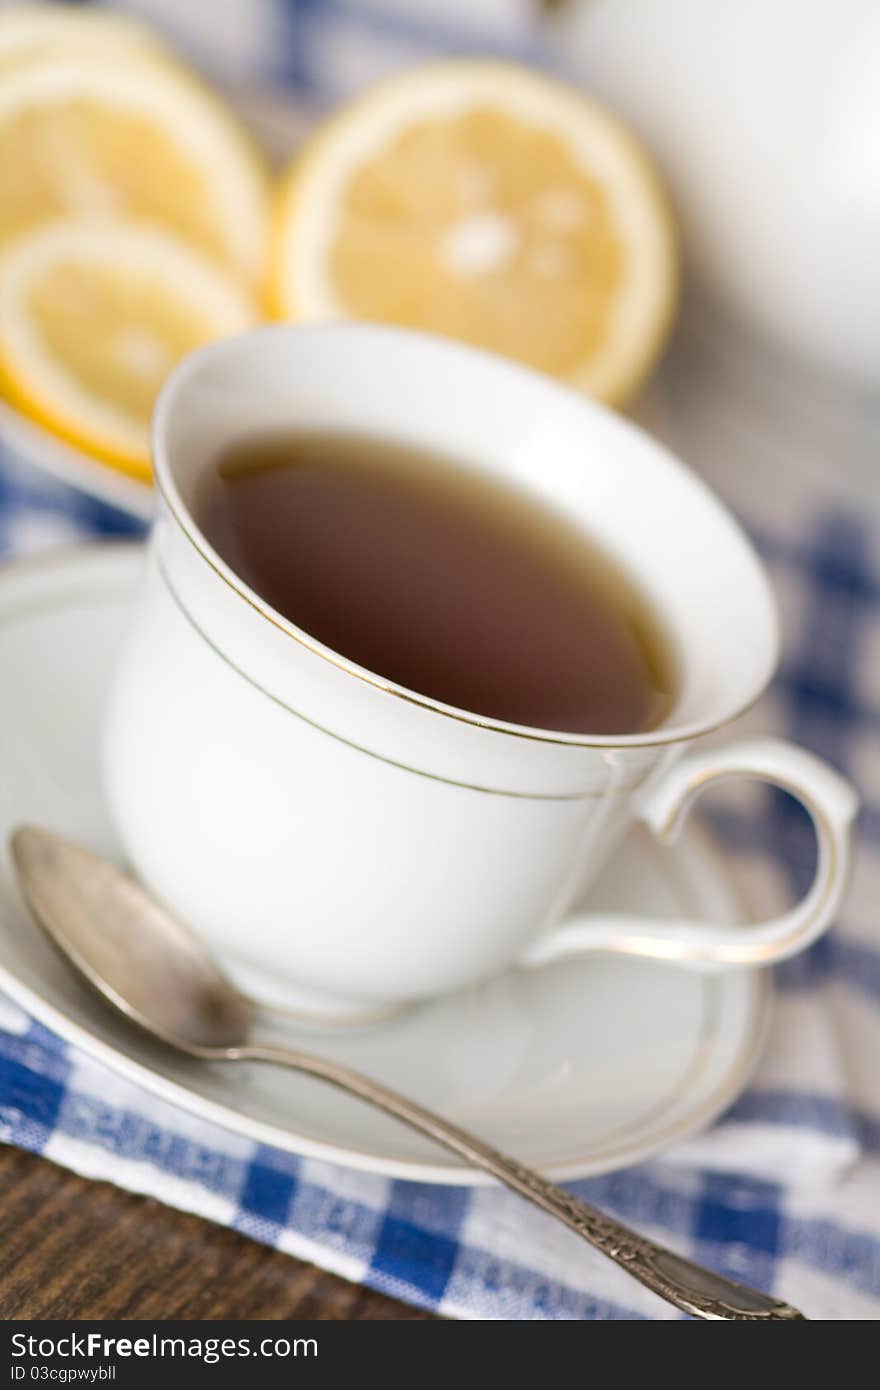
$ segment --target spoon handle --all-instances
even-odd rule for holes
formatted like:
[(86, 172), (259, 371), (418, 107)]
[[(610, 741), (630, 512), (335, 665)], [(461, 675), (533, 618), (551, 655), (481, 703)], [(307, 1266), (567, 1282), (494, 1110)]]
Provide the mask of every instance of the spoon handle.
[(558, 1220), (662, 1298), (683, 1311), (705, 1320), (803, 1320), (804, 1315), (788, 1304), (703, 1268), (642, 1236), (456, 1126), (375, 1081), (333, 1061), (305, 1053), (268, 1046), (249, 1045), (223, 1050), (224, 1059), (273, 1063), (316, 1076), (386, 1112), (492, 1176)]

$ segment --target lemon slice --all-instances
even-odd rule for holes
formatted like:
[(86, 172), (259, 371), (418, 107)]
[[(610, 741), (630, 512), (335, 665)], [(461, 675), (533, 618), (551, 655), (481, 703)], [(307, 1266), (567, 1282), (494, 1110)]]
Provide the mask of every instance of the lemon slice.
[(514, 64), (463, 59), (436, 64), (391, 79), (347, 107), (319, 131), (285, 179), (278, 205), (270, 272), (272, 309), (281, 317), (308, 320), (357, 317), (440, 332), (516, 358), (608, 401), (619, 402), (633, 391), (658, 354), (675, 306), (677, 281), (675, 239), (665, 198), (641, 150), (616, 121), (572, 89)]
[(162, 59), (121, 53), (102, 57), (52, 57), (5, 71), (0, 86), (0, 247), (37, 224), (58, 216), (124, 217), (160, 223), (253, 283), (262, 272), (265, 247), (265, 175), (259, 159), (227, 111), (193, 79)]
[(254, 322), (251, 302), (236, 281), (173, 236), (153, 226), (67, 222), (48, 225), (9, 249), (0, 261), (0, 387), (18, 408), (93, 455), (142, 477), (149, 477), (149, 421), (155, 397), (168, 372), (183, 355), (207, 341), (242, 330)]
[(10, 65), (62, 50), (68, 55), (72, 51), (100, 53), (131, 49), (143, 49), (149, 52), (163, 51), (164, 45), (147, 27), (128, 17), (103, 9), (76, 9), (67, 4), (31, 4), (13, 5), (0, 11), (0, 72)]

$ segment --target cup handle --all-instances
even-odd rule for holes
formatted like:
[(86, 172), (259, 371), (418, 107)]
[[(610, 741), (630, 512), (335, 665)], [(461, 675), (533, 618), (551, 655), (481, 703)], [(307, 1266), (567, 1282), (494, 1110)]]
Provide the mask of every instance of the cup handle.
[(815, 881), (803, 899), (790, 911), (755, 925), (729, 925), (596, 914), (574, 916), (538, 940), (519, 962), (526, 967), (540, 966), (588, 951), (600, 950), (665, 960), (703, 969), (768, 965), (797, 953), (815, 941), (832, 921), (847, 883), (850, 859), (850, 828), (859, 804), (854, 788), (818, 757), (786, 741), (771, 738), (739, 741), (727, 747), (684, 756), (636, 800), (636, 814), (664, 844), (675, 841), (696, 798), (708, 786), (737, 776), (763, 779), (797, 797), (811, 816), (819, 846)]

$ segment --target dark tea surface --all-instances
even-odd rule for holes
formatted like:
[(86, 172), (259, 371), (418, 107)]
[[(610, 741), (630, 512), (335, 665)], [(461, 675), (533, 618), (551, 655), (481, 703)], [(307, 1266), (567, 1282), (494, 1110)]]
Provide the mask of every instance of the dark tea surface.
[(656, 618), (626, 575), (572, 525), (524, 493), (413, 447), (358, 436), (303, 432), (249, 440), (222, 455), (204, 477), (195, 515), (210, 544), (239, 576), (279, 613), (340, 655), (407, 689), (479, 715), (545, 729), (585, 734), (634, 733), (655, 727), (670, 707), (674, 690), (674, 662)]

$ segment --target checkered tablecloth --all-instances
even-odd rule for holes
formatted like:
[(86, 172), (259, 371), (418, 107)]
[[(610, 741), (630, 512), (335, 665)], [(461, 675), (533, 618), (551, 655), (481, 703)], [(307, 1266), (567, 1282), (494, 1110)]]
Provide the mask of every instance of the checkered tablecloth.
[[(839, 924), (809, 952), (777, 971), (778, 1001), (767, 1050), (749, 1089), (712, 1130), (647, 1165), (572, 1185), (583, 1196), (702, 1261), (789, 1298), (817, 1318), (880, 1317), (880, 933), (880, 501), (872, 511), (846, 483), (854, 466), (833, 427), (823, 437), (823, 469), (810, 471), (794, 434), (746, 396), (725, 390), (725, 367), (703, 383), (693, 361), (674, 353), (643, 409), (644, 418), (724, 492), (748, 525), (770, 567), (783, 610), (783, 666), (772, 690), (740, 730), (783, 733), (821, 753), (854, 779), (865, 798), (854, 881)], [(388, 1180), (274, 1152), (204, 1124), (146, 1095), (71, 1049), (0, 997), (0, 1137), (75, 1169), (195, 1212), (375, 1288), (445, 1314), (473, 1318), (658, 1318), (679, 1316), (537, 1212), (502, 1191), (452, 1189)], [(146, 0), (128, 7), (162, 23), (206, 72), (254, 97), (266, 129), (279, 133), (389, 68), (433, 53), (484, 50), (542, 59), (533, 30), (535, 6), (519, 0), (246, 0)], [(805, 815), (784, 796), (762, 791), (714, 807), (712, 817), (758, 906), (803, 890), (812, 870), (814, 848)], [(0, 551), (4, 556), (82, 538), (139, 534), (140, 524), (40, 474), (8, 454), (0, 455)]]

